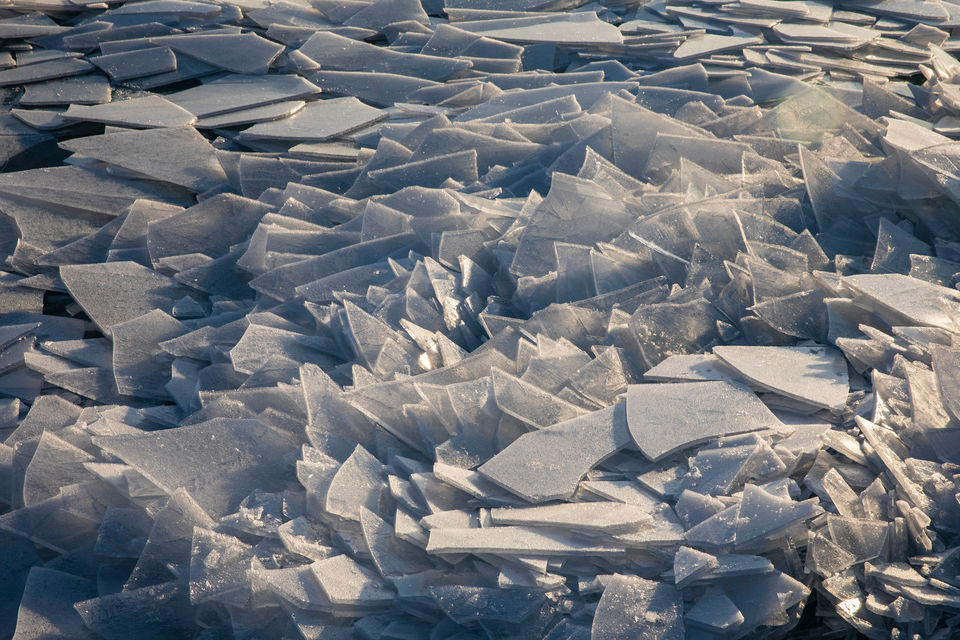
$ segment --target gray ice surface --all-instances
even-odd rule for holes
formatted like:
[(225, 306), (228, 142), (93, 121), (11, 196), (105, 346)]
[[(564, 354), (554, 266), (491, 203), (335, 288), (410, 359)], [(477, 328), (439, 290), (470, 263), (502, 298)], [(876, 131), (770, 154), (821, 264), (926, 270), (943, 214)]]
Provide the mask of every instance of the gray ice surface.
[(8, 0), (0, 25), (0, 595), (0, 638), (393, 639), (546, 638), (951, 637), (960, 625), (958, 330), (960, 266), (960, 14), (951, 2), (766, 0), (575, 3), (564, 0), (350, 0), (345, 2)]

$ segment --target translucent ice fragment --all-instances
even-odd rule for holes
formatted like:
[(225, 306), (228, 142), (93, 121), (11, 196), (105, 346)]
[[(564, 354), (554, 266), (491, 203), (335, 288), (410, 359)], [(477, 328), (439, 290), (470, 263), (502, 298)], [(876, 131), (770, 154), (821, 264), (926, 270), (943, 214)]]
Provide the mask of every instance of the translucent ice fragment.
[(675, 553), (673, 564), (674, 582), (678, 588), (684, 588), (692, 582), (710, 573), (719, 566), (717, 558), (707, 553), (685, 546), (680, 546)]
[(368, 172), (368, 175), (374, 182), (394, 190), (410, 186), (439, 187), (449, 180), (459, 183), (471, 183), (478, 178), (476, 149), (469, 149), (391, 167)]
[(762, 540), (771, 538), (789, 528), (796, 523), (812, 518), (822, 512), (815, 500), (800, 502), (777, 497), (752, 484), (747, 484), (744, 488), (736, 531), (736, 544), (738, 549), (751, 547)]
[(376, 567), (383, 577), (408, 574), (429, 570), (433, 568), (433, 564), (421, 549), (397, 537), (393, 528), (369, 509), (362, 508), (360, 518), (365, 540)]
[(313, 563), (310, 567), (324, 592), (333, 604), (376, 606), (388, 605), (394, 601), (395, 592), (373, 572), (345, 555), (340, 555)]
[[(546, 197), (532, 213), (530, 220), (519, 235), (519, 247), (510, 268), (512, 272), (521, 275), (542, 276), (557, 268), (556, 257), (553, 247), (555, 241), (560, 240), (568, 243), (587, 244), (608, 240), (621, 232), (633, 218), (625, 209), (621, 200), (611, 195), (595, 183), (570, 176), (557, 175)], [(578, 218), (580, 203), (588, 200), (594, 204), (596, 213), (593, 225), (581, 225)]]
[(199, 504), (212, 515), (220, 516), (234, 512), (242, 499), (255, 489), (270, 491), (282, 490), (292, 470), (292, 459), (297, 453), (297, 442), (289, 433), (267, 426), (258, 420), (218, 418), (177, 429), (137, 435), (110, 436), (94, 438), (100, 447), (125, 461), (159, 487), (169, 492), (179, 487), (187, 488)]
[(583, 531), (615, 531), (635, 529), (652, 521), (649, 510), (637, 505), (621, 503), (595, 502), (583, 502), (523, 508), (494, 508), (489, 512), (493, 523), (507, 525), (544, 526)]
[(430, 587), (429, 592), (441, 610), (457, 623), (462, 624), (486, 620), (518, 624), (536, 612), (544, 601), (544, 595), (538, 591), (525, 589), (512, 589), (508, 590), (480, 587), (452, 585)]
[[(240, 126), (283, 119), (293, 115), (303, 109), (306, 103), (300, 100), (292, 100), (266, 105), (258, 106), (215, 116), (204, 117), (195, 123), (196, 128), (210, 129)], [(301, 155), (306, 156), (310, 155), (306, 150)], [(308, 143), (304, 143), (305, 150)]]
[(247, 571), (254, 554), (252, 547), (231, 536), (197, 527), (194, 531), (190, 559), (189, 585), (191, 604), (197, 604), (210, 600), (242, 607), (249, 599)]
[(229, 352), (232, 364), (238, 372), (252, 374), (263, 365), (263, 353), (268, 352), (287, 359), (291, 367), (303, 362), (312, 362), (318, 365), (326, 365), (333, 364), (333, 360), (317, 352), (330, 344), (322, 337), (304, 335), (299, 332), (251, 324), (237, 343)]
[(23, 482), (23, 505), (30, 506), (57, 495), (61, 487), (91, 480), (93, 476), (84, 468), (83, 463), (95, 461), (93, 456), (48, 431), (44, 431), (27, 469)]
[(237, 74), (266, 74), (270, 66), (283, 50), (283, 46), (253, 33), (224, 34), (210, 33), (160, 37), (150, 40), (156, 44), (162, 44), (177, 52), (182, 53), (206, 63)]
[(110, 102), (110, 81), (100, 73), (88, 75), (36, 83), (27, 85), (19, 104), (28, 107), (53, 106), (75, 104), (101, 104), (105, 102)]
[(841, 352), (830, 347), (820, 345), (807, 347), (721, 346), (714, 348), (714, 352), (723, 362), (759, 388), (828, 410), (839, 412), (844, 408), (849, 390), (849, 384), (846, 363)]
[(108, 135), (79, 138), (61, 143), (63, 149), (91, 158), (110, 163), (155, 179), (179, 185), (198, 192), (205, 191), (226, 182), (227, 178), (210, 143), (192, 127), (175, 127), (140, 131), (113, 133)]
[(81, 414), (80, 407), (60, 397), (49, 395), (37, 399), (31, 406), (26, 416), (6, 439), (5, 444), (11, 446), (37, 438), (47, 431), (53, 432), (76, 423)]
[(647, 580), (637, 576), (617, 575), (607, 584), (595, 614), (590, 637), (599, 640), (651, 640), (655, 638), (666, 640), (678, 640), (685, 637), (682, 615), (683, 607), (681, 592), (668, 583)]
[(82, 618), (74, 609), (73, 604), (96, 597), (98, 588), (95, 583), (82, 577), (44, 567), (35, 567), (30, 570), (21, 595), (12, 600), (19, 600), (20, 608), (16, 620), (17, 629), (13, 636), (18, 640), (40, 640), (45, 637), (53, 636), (67, 640), (85, 640), (94, 638), (95, 634), (85, 626)]
[(733, 602), (722, 592), (715, 591), (706, 594), (698, 600), (694, 606), (685, 614), (684, 621), (689, 626), (715, 632), (729, 632), (740, 626), (744, 621), (744, 616)]
[(44, 13), (32, 12), (3, 19), (0, 23), (0, 37), (14, 39), (23, 39), (55, 34), (65, 29)]
[(337, 71), (356, 71), (388, 73), (412, 76), (428, 80), (441, 81), (472, 66), (469, 61), (461, 59), (452, 59), (395, 51), (351, 39), (329, 32), (320, 31), (311, 36), (299, 49), (301, 53), (319, 62), (326, 69)]
[(855, 419), (867, 442), (871, 445), (893, 479), (900, 492), (910, 504), (929, 514), (931, 507), (931, 501), (921, 486), (910, 477), (906, 465), (903, 460), (890, 445), (889, 441), (879, 429), (883, 428), (857, 415)]
[(933, 371), (936, 376), (937, 387), (945, 409), (955, 420), (960, 420), (960, 380), (960, 350), (939, 346), (931, 349)]
[(831, 540), (856, 558), (856, 563), (874, 559), (882, 553), (887, 543), (888, 529), (887, 523), (882, 521), (875, 521), (837, 516), (827, 515), (827, 525)]
[(475, 20), (458, 23), (459, 28), (487, 37), (508, 42), (535, 43), (551, 43), (569, 45), (600, 44), (619, 44), (624, 40), (619, 30), (598, 19), (594, 12), (576, 12), (544, 16), (529, 16), (482, 20)]
[(152, 260), (156, 261), (164, 257), (192, 253), (203, 253), (215, 258), (227, 252), (231, 246), (247, 239), (270, 208), (267, 204), (232, 194), (220, 194), (171, 216), (166, 216), (149, 224), (147, 235), (147, 246)]
[(857, 557), (842, 547), (833, 542), (830, 537), (820, 532), (812, 536), (808, 546), (807, 567), (825, 578), (845, 570), (857, 562)]
[(151, 95), (145, 97), (116, 101), (100, 105), (88, 106), (71, 105), (61, 116), (66, 119), (135, 128), (176, 127), (194, 124), (197, 118), (188, 111), (157, 95)]
[(320, 256), (311, 257), (278, 267), (252, 280), (250, 285), (256, 290), (267, 292), (279, 298), (294, 295), (297, 286), (306, 284), (351, 268), (367, 265), (382, 261), (383, 257), (399, 250), (416, 246), (417, 238), (414, 233), (401, 233), (377, 239), (358, 243), (332, 251)]
[(725, 509), (724, 504), (716, 498), (685, 489), (680, 495), (674, 508), (677, 515), (686, 528), (690, 528)]
[(626, 408), (622, 402), (612, 407), (583, 415), (535, 432), (523, 435), (478, 469), (487, 478), (531, 502), (541, 502), (553, 499), (571, 497), (583, 475), (593, 467), (629, 443), (630, 433), (627, 427)]
[(486, 553), (498, 555), (544, 556), (604, 555), (617, 555), (622, 553), (622, 547), (600, 543), (594, 543), (578, 539), (542, 528), (511, 526), (454, 529), (448, 528), (440, 528), (431, 530), (426, 552), (433, 554)]
[(324, 508), (328, 513), (347, 519), (359, 521), (362, 509), (378, 510), (381, 492), (384, 488), (383, 467), (379, 461), (358, 444), (353, 453), (342, 465), (333, 477), (327, 490)]
[(241, 139), (252, 140), (268, 139), (273, 140), (322, 141), (341, 136), (385, 118), (386, 114), (379, 109), (367, 105), (352, 97), (343, 97), (312, 102), (289, 118), (256, 124), (244, 130), (241, 135)]
[(93, 65), (85, 60), (76, 58), (63, 58), (26, 66), (0, 71), (0, 86), (17, 85), (26, 84), (62, 78), (84, 74), (94, 69)]
[(679, 60), (691, 60), (701, 58), (707, 58), (712, 55), (733, 49), (739, 49), (754, 44), (761, 44), (763, 40), (753, 36), (731, 36), (711, 34), (707, 34), (699, 37), (689, 38), (674, 51), (673, 56)]
[(778, 426), (780, 422), (749, 389), (728, 380), (670, 384), (630, 385), (627, 392), (627, 420), (633, 441), (650, 460), (658, 460), (682, 448), (707, 441), (716, 437)]
[(124, 558), (138, 558), (141, 552), (152, 527), (153, 521), (142, 509), (108, 507), (103, 518), (94, 550), (99, 554), (107, 557)]
[(199, 86), (170, 94), (164, 97), (200, 118), (213, 117), (218, 115), (309, 96), (319, 92), (319, 87), (296, 75), (277, 75), (257, 76), (229, 75)]
[(894, 273), (907, 274), (910, 270), (910, 255), (931, 255), (931, 247), (911, 234), (885, 219), (881, 219), (877, 236), (877, 243), (871, 268), (873, 273)]
[[(121, 640), (132, 637), (157, 640), (190, 635), (196, 631), (186, 583), (168, 582), (161, 584), (117, 593), (76, 603), (75, 607), (85, 625), (107, 640)], [(157, 606), (161, 601), (164, 606)]]
[(158, 309), (137, 318), (113, 325), (111, 332), (114, 344), (113, 369), (119, 393), (144, 398), (165, 399), (170, 396), (164, 387), (170, 380), (170, 357), (159, 349), (158, 343), (175, 338), (187, 332), (187, 328), (180, 322)]
[(748, 579), (729, 581), (724, 585), (724, 592), (742, 613), (745, 619), (740, 631), (754, 628), (762, 624), (778, 625), (784, 623), (787, 610), (808, 597), (809, 591), (802, 583), (782, 572), (776, 571), (755, 575)]
[(748, 462), (757, 450), (759, 444), (750, 443), (738, 446), (727, 446), (716, 448), (707, 448), (699, 450), (695, 456), (689, 459), (690, 470), (683, 484), (684, 489), (715, 495), (728, 494), (738, 486), (738, 482), (742, 482), (741, 477), (746, 475)]
[(110, 76), (113, 81), (119, 82), (136, 78), (170, 72), (177, 70), (177, 58), (170, 48), (149, 48), (92, 57), (90, 61)]
[[(70, 166), (5, 173), (0, 178), (0, 192), (40, 204), (56, 205), (61, 210), (49, 208), (36, 212), (36, 207), (15, 206), (12, 202), (5, 204), (5, 211), (17, 220), (24, 237), (34, 244), (49, 251), (65, 242), (59, 241), (64, 232), (70, 232), (67, 236), (74, 240), (97, 230), (90, 228), (86, 233), (78, 234), (75, 229), (80, 220), (68, 215), (72, 212), (86, 212), (114, 217), (140, 198), (169, 202), (179, 204), (178, 200), (186, 200), (186, 193), (178, 188), (169, 188), (165, 185), (135, 182)], [(55, 234), (56, 228), (47, 227), (43, 232), (58, 240), (57, 245), (48, 247), (50, 240), (38, 243), (28, 232), (49, 217), (59, 217), (64, 231)], [(27, 216), (40, 218), (29, 225)]]
[(386, 26), (396, 22), (418, 22), (422, 24), (429, 24), (429, 19), (422, 6), (420, 0), (379, 0), (363, 8), (344, 22), (345, 25), (374, 30), (383, 30)]
[(629, 319), (629, 325), (634, 334), (642, 361), (649, 366), (654, 366), (667, 357), (679, 353), (695, 353), (703, 350), (718, 340), (717, 323), (722, 319), (715, 307), (704, 298), (682, 302), (668, 302), (640, 305)]
[(497, 403), (500, 409), (506, 413), (540, 428), (544, 428), (586, 413), (584, 409), (563, 400), (501, 370), (496, 369), (492, 371), (493, 388)]
[(115, 262), (100, 264), (63, 266), (59, 272), (70, 293), (88, 315), (108, 335), (113, 326), (139, 317), (157, 309), (169, 312), (177, 300), (186, 295), (187, 290), (173, 281), (141, 265), (131, 262)]
[(960, 294), (955, 290), (900, 274), (861, 274), (843, 277), (843, 284), (851, 289), (856, 295), (856, 303), (888, 319), (891, 325), (915, 325), (939, 327), (946, 329), (952, 329), (952, 321), (941, 305), (939, 300), (944, 297), (950, 304), (956, 304), (960, 299)]
[(214, 526), (214, 522), (196, 503), (185, 490), (179, 489), (172, 493), (166, 504), (156, 515), (146, 543), (125, 585), (127, 590), (168, 581), (180, 576), (186, 577), (189, 572), (189, 565), (191, 554), (191, 543), (195, 526), (211, 530)]
[(311, 75), (310, 80), (327, 93), (338, 95), (351, 95), (367, 103), (385, 107), (389, 107), (399, 100), (406, 99), (420, 89), (443, 85), (430, 80), (397, 73), (383, 73), (363, 71), (339, 71), (321, 70)]
[(689, 529), (684, 536), (688, 544), (712, 550), (722, 550), (732, 548), (736, 538), (736, 528), (738, 520), (739, 504), (728, 507)]

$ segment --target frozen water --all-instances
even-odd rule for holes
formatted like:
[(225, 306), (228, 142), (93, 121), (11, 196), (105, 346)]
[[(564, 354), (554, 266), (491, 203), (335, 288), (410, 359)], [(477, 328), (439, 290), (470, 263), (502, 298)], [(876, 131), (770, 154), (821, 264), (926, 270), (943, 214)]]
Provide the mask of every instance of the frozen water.
[[(130, 262), (118, 262), (99, 265), (69, 265), (61, 268), (61, 276), (68, 290), (98, 326), (108, 333), (114, 325), (129, 321), (156, 310), (171, 311), (174, 303), (188, 291), (175, 282), (141, 265)], [(114, 275), (108, 286), (103, 276), (108, 273)]]
[(323, 141), (342, 136), (383, 119), (385, 115), (380, 110), (367, 106), (352, 96), (311, 102), (304, 108), (288, 118), (257, 124), (243, 131), (241, 138), (252, 140), (266, 139), (275, 140)]
[(238, 74), (265, 74), (276, 59), (283, 51), (282, 45), (252, 33), (204, 33), (166, 36), (151, 39), (151, 44), (164, 45), (175, 51), (189, 56), (216, 67)]
[(12, 0), (0, 22), (0, 139), (0, 539), (6, 561), (1, 587), (0, 636), (94, 638), (569, 638), (842, 636), (946, 638), (956, 629), (958, 408), (954, 389), (960, 249), (958, 13), (947, 3), (888, 0), (839, 4), (761, 0), (653, 3), (437, 0), (262, 2)]
[(292, 75), (260, 76), (228, 75), (198, 86), (167, 95), (167, 99), (184, 108), (200, 118), (213, 116), (312, 95), (319, 92), (317, 87), (301, 77)]
[(580, 416), (535, 432), (522, 435), (505, 449), (478, 468), (484, 476), (506, 489), (530, 501), (539, 502), (572, 496), (581, 478), (593, 467), (628, 444), (630, 440), (624, 403), (620, 403), (612, 407)]
[(627, 422), (635, 444), (650, 460), (659, 460), (681, 449), (721, 436), (775, 427), (780, 421), (750, 390), (739, 384), (722, 380), (691, 383), (632, 385), (628, 388), (626, 405)]
[(77, 58), (62, 58), (25, 66), (20, 68), (8, 69), (0, 71), (0, 86), (20, 85), (81, 75), (93, 70), (94, 66), (90, 62)]
[(614, 640), (633, 638), (652, 638), (677, 639), (685, 637), (682, 616), (682, 598), (680, 592), (667, 582), (650, 581), (639, 577), (617, 575), (606, 587), (598, 605), (591, 632), (591, 637)]
[(148, 97), (117, 101), (95, 106), (83, 106), (71, 105), (61, 116), (68, 120), (77, 120), (133, 128), (172, 127), (194, 124), (197, 120), (191, 113), (166, 100), (159, 96), (148, 96)]
[(824, 346), (804, 347), (747, 347), (723, 346), (714, 348), (713, 353), (759, 389), (776, 393), (801, 402), (839, 413), (846, 404), (849, 388), (846, 365), (839, 351)]
[(176, 71), (177, 67), (177, 59), (172, 50), (168, 48), (154, 48), (149, 48), (92, 57), (90, 61), (107, 74), (113, 81), (117, 82)]
[(637, 505), (597, 502), (593, 503), (579, 503), (523, 508), (501, 508), (491, 509), (490, 516), (495, 524), (545, 526), (583, 530), (615, 531), (634, 529), (650, 521), (651, 517), (648, 511)]
[(214, 129), (224, 127), (234, 127), (283, 119), (295, 114), (305, 106), (305, 102), (298, 100), (294, 100), (240, 110), (224, 114), (202, 118), (195, 123), (198, 128), (205, 128)]
[(96, 439), (104, 449), (121, 459), (162, 489), (169, 491), (181, 486), (179, 478), (194, 477), (190, 491), (202, 508), (217, 516), (233, 512), (242, 498), (255, 489), (282, 488), (282, 474), (276, 474), (277, 466), (289, 455), (287, 447), (294, 444), (294, 439), (287, 433), (254, 420), (218, 418), (192, 426), (189, 431), (193, 437), (188, 439), (185, 432), (164, 431), (139, 435), (100, 436)]
[(168, 182), (199, 192), (214, 188), (227, 181), (226, 176), (209, 142), (192, 127), (183, 126), (171, 128), (152, 129), (144, 132), (121, 132), (72, 140), (62, 143), (63, 148), (82, 157), (105, 162), (153, 179)]

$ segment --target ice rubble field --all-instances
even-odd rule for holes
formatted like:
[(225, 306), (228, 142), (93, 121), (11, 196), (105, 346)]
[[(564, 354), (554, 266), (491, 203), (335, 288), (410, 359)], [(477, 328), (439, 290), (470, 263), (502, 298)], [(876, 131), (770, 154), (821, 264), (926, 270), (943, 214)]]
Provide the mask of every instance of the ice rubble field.
[(907, 0), (681, 0), (625, 1), (475, 0), (144, 1), (8, 0), (0, 5), (0, 161), (0, 397), (0, 638), (30, 639), (387, 640), (722, 638), (943, 638), (960, 626), (960, 144), (960, 3)]

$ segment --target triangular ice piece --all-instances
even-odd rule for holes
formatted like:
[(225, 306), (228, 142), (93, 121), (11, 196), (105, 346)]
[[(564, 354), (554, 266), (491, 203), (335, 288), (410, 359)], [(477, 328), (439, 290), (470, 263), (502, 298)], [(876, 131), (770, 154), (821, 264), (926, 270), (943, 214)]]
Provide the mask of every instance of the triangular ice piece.
[(718, 566), (717, 558), (707, 553), (685, 546), (680, 546), (675, 554), (673, 563), (674, 581), (678, 588), (682, 588), (694, 580), (706, 574)]
[(685, 623), (692, 627), (704, 629), (710, 632), (730, 632), (739, 627), (744, 621), (744, 616), (733, 602), (722, 592), (708, 593), (701, 597), (691, 609), (684, 616)]
[(796, 523), (810, 518), (823, 511), (814, 503), (809, 501), (803, 502), (781, 499), (752, 484), (747, 484), (744, 489), (736, 531), (736, 548), (748, 547), (764, 538), (774, 536)]
[(157, 309), (170, 313), (174, 304), (188, 293), (186, 289), (172, 280), (134, 262), (113, 262), (100, 264), (63, 266), (60, 270), (61, 277), (72, 296), (94, 322), (108, 335), (112, 326), (138, 317)]

